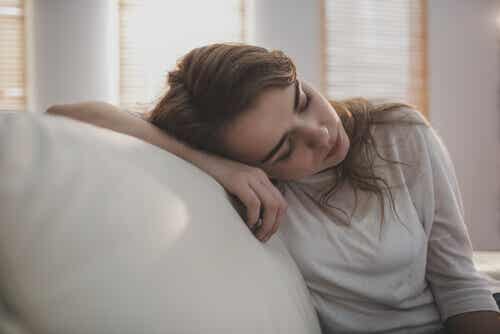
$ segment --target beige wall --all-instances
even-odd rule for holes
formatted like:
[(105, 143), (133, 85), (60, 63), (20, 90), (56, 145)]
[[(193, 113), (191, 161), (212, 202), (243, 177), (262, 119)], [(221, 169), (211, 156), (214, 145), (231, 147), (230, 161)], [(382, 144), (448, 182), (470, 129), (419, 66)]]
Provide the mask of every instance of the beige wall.
[(85, 100), (104, 100), (116, 102), (117, 91), (115, 83), (117, 75), (116, 61), (112, 58), (117, 44), (117, 39), (113, 37), (114, 32), (113, 19), (113, 2), (101, 0), (27, 0), (27, 12), (29, 32), (28, 58), (30, 71), (28, 109), (35, 111), (43, 111), (50, 105), (56, 103), (68, 103)]

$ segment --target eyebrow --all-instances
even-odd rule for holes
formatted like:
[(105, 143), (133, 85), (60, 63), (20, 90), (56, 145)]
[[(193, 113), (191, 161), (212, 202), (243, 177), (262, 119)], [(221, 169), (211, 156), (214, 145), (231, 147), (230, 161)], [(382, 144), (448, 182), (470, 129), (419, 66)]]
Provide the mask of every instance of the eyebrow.
[[(289, 137), (290, 135), (290, 131), (285, 132), (279, 141), (260, 162), (262, 164), (263, 164), (269, 161), (280, 149), (285, 142)], [(299, 80), (295, 80), (295, 90), (293, 107), (294, 113), (296, 112), (298, 107), (299, 101), (300, 92), (299, 85)]]

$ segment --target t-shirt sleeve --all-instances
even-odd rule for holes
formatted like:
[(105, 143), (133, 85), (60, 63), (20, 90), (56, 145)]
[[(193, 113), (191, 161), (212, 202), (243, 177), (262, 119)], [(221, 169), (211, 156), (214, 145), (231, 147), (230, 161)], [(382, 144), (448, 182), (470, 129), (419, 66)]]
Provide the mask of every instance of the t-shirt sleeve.
[(431, 190), (427, 198), (433, 202), (426, 209), (433, 209), (430, 229), (428, 233), (428, 246), (426, 276), (432, 290), (443, 321), (452, 316), (463, 313), (475, 311), (499, 311), (493, 298), (487, 281), (476, 271), (472, 258), (472, 246), (464, 220), (463, 207), (454, 168), (449, 155), (442, 141), (435, 131), (429, 127), (421, 127), (422, 134), (426, 144), (430, 168), (429, 174)]

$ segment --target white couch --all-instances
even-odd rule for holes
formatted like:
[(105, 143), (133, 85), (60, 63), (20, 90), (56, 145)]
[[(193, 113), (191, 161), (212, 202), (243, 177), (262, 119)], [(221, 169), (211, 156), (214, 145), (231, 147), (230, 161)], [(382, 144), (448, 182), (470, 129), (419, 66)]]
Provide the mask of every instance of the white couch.
[(274, 237), (266, 244), (259, 242), (250, 232), (230, 203), (222, 187), (196, 167), (160, 149), (131, 137), (82, 123), (49, 115), (20, 113), (0, 115), (0, 333), (67, 334), (227, 333), (320, 334), (320, 327), (305, 284), (294, 262), (279, 238)]
[[(72, 334), (227, 333), (320, 334), (320, 326), (303, 279), (281, 240), (276, 236), (264, 245), (255, 239), (231, 205), (225, 192), (214, 180), (192, 165), (160, 149), (131, 137), (75, 121), (43, 114), (0, 114), (0, 334)], [(499, 253), (475, 253), (478, 268), (493, 277), (500, 272)]]

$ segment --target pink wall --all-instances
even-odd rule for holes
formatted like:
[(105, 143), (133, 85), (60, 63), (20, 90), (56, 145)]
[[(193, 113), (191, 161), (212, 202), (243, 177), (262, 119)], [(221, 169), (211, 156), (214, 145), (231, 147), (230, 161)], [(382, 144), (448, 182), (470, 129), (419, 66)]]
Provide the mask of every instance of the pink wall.
[(440, 0), (429, 2), (429, 45), (430, 117), (432, 123), (442, 136), (454, 161), (464, 201), (466, 223), (469, 229), (474, 248), (478, 250), (500, 250), (500, 24), (496, 21), (500, 14), (500, 0), (471, 1), (467, 0)]

